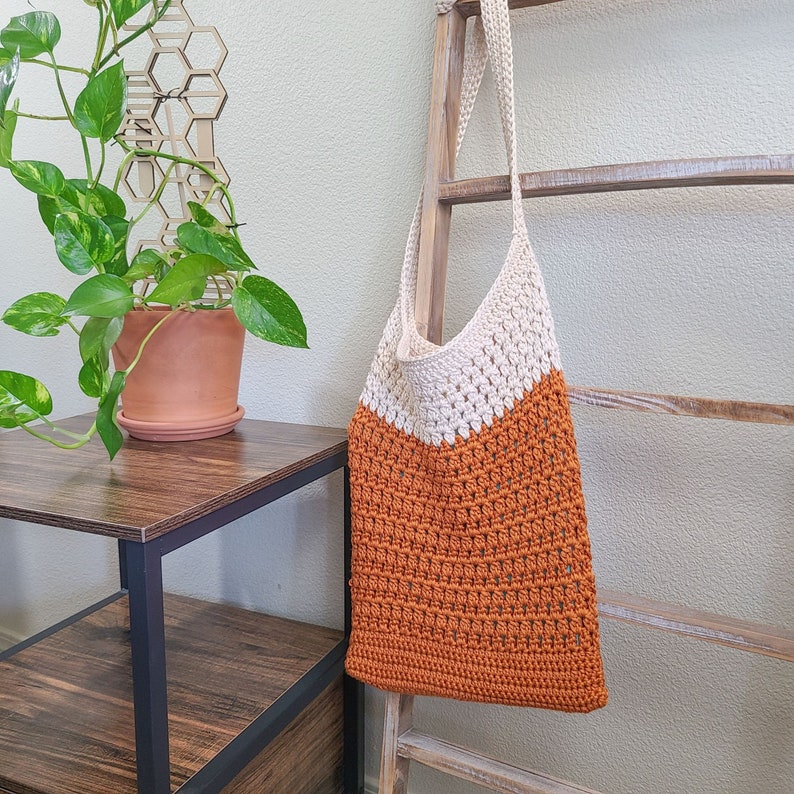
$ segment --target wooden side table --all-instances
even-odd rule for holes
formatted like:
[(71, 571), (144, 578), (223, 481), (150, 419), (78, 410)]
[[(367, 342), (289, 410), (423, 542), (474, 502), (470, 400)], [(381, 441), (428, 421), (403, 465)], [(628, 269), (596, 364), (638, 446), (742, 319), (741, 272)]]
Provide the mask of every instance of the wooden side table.
[[(234, 432), (215, 439), (182, 443), (158, 443), (129, 440), (112, 463), (99, 443), (72, 453), (47, 445), (18, 430), (0, 435), (0, 516), (118, 538), (121, 591), (0, 655), (0, 791), (95, 794), (166, 794), (175, 788), (184, 793), (271, 790), (235, 787), (257, 756), (311, 705), (342, 691), (343, 791), (359, 794), (363, 786), (360, 684), (341, 676), (350, 620), (349, 590), (350, 532), (346, 431), (245, 419)], [(339, 468), (345, 471), (345, 632), (288, 621), (234, 607), (163, 594), (161, 557)], [(91, 423), (85, 415), (63, 423), (76, 429)], [(309, 791), (294, 777), (289, 792)]]

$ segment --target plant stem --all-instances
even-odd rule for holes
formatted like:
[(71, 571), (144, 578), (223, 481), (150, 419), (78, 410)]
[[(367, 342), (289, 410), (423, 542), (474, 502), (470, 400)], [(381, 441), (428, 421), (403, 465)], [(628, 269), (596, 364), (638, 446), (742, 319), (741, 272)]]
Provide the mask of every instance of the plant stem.
[[(17, 425), (30, 434), (37, 438), (48, 442), (59, 448), (68, 450), (72, 449), (76, 449), (81, 447), (88, 443), (96, 431), (96, 423), (94, 422), (88, 432), (77, 441), (71, 444), (58, 441), (50, 436), (37, 432), (27, 424)], [(53, 428), (59, 430), (59, 428)]]
[(238, 234), (236, 228), (236, 214), (233, 200), (227, 187), (222, 181), (210, 168), (195, 160), (152, 149), (140, 148), (134, 148), (130, 146), (117, 135), (116, 140), (128, 154), (123, 159), (117, 174), (116, 187), (120, 181), (120, 176), (127, 163), (135, 156), (159, 158), (186, 165), (196, 169), (210, 177), (214, 183), (213, 190), (217, 189), (221, 191), (228, 205), (228, 209), (232, 231), (237, 238)]
[(102, 33), (104, 26), (105, 7), (101, 2), (97, 6), (98, 19), (97, 42), (95, 48), (95, 55), (92, 67), (92, 72), (96, 74), (97, 68), (97, 62), (101, 59), (102, 49)]
[(79, 336), (81, 332), (80, 331), (74, 324), (71, 320), (67, 318), (66, 321), (66, 325), (67, 325), (73, 329), (78, 335)]
[(54, 116), (34, 114), (23, 112), (18, 110), (13, 112), (15, 112), (17, 116), (27, 118), (40, 120), (53, 121), (70, 121), (69, 116)]
[[(87, 138), (83, 135), (80, 136), (82, 145), (86, 170), (87, 182), (92, 183), (93, 181), (92, 167)], [(87, 213), (90, 205), (90, 194), (86, 190), (84, 209)]]
[(118, 52), (119, 49), (118, 32), (115, 24), (111, 24), (111, 29), (113, 44), (113, 52)]
[[(90, 76), (90, 72), (82, 68), (63, 65), (64, 64), (59, 64), (57, 68), (63, 71), (78, 73), (88, 77)], [(25, 60), (25, 62), (44, 66), (51, 69), (55, 68), (52, 63), (34, 58)]]
[(222, 289), (220, 284), (217, 278), (213, 275), (214, 276), (210, 276), (211, 280), (214, 284), (218, 295), (218, 303), (222, 303), (224, 299)]
[(117, 137), (113, 139), (127, 152), (120, 163), (117, 170), (113, 186), (114, 192), (118, 192), (123, 173), (126, 166), (136, 155), (136, 151), (134, 148), (127, 146)]
[(77, 440), (82, 440), (85, 436), (85, 434), (74, 433), (63, 428), (59, 427), (52, 422), (44, 416), (38, 417), (48, 426), (54, 431)]
[(104, 169), (106, 158), (106, 146), (105, 142), (101, 142), (101, 147), (100, 162), (98, 170), (95, 178), (91, 184), (90, 190), (94, 190), (97, 186), (101, 177), (102, 173)]
[(112, 10), (109, 8), (105, 8), (105, 4), (104, 1), (100, 3), (102, 10), (106, 11), (110, 25), (110, 29), (112, 37), (113, 46), (112, 47), (112, 52), (118, 52), (119, 45), (118, 38), (118, 30), (116, 26), (115, 21), (112, 16)]
[(98, 9), (100, 13), (100, 28), (96, 48), (96, 53), (92, 68), (92, 74), (96, 74), (100, 69), (101, 57), (105, 47), (110, 26), (111, 20), (110, 13), (103, 21), (103, 11), (100, 5)]
[(171, 173), (175, 168), (177, 164), (173, 162), (167, 169), (161, 182), (154, 194), (141, 212), (129, 222), (127, 233), (129, 238), (129, 230), (143, 218), (159, 200), (167, 184)]
[(177, 307), (176, 309), (173, 309), (154, 325), (154, 326), (144, 338), (139, 347), (136, 355), (132, 361), (124, 371), (125, 375), (128, 376), (139, 362), (145, 348), (151, 338), (164, 323), (178, 312), (181, 307)]
[(108, 63), (114, 56), (118, 56), (119, 52), (122, 48), (136, 39), (145, 32), (152, 28), (162, 17), (170, 5), (171, 0), (165, 0), (158, 13), (154, 14), (152, 18), (126, 38), (117, 43), (114, 47), (98, 64), (97, 69), (100, 69)]
[[(65, 94), (60, 77), (59, 66), (54, 59), (54, 55), (50, 54), (51, 61), (59, 94), (65, 111), (70, 122), (77, 129), (74, 117)], [(85, 163), (88, 183), (93, 181), (92, 169), (89, 148), (85, 136), (81, 135), (81, 139)], [(86, 192), (86, 202), (88, 202), (89, 197)], [(88, 209), (87, 203), (85, 209)]]
[(60, 69), (54, 58), (54, 55), (50, 54), (51, 62), (59, 94), (64, 108), (69, 121), (74, 125), (74, 118), (63, 88), (60, 77)]

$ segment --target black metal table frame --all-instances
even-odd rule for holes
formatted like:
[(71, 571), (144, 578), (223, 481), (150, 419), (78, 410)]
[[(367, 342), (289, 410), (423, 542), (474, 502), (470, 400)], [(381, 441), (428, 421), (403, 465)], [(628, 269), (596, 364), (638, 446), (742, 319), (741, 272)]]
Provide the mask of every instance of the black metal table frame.
[[(351, 550), (349, 473), (346, 452), (341, 452), (287, 476), (234, 502), (149, 541), (118, 540), (121, 591), (0, 654), (0, 659), (10, 656), (125, 594), (129, 597), (130, 631), (138, 793), (143, 794), (171, 794), (162, 565), (163, 556), (342, 467), (344, 471), (344, 549), (345, 625), (344, 638), (280, 697), (201, 769), (179, 788), (180, 794), (214, 794), (220, 791), (326, 687), (344, 671), (344, 656), (350, 631), (351, 612), (349, 587)], [(348, 794), (360, 794), (363, 790), (363, 685), (344, 675), (344, 791)]]

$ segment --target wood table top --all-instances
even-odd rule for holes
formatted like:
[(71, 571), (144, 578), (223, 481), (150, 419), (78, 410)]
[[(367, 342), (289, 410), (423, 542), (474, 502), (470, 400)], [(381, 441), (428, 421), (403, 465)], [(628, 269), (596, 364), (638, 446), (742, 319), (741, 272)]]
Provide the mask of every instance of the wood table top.
[[(278, 482), (314, 464), (346, 452), (347, 436), (343, 429), (244, 419), (231, 433), (212, 439), (184, 442), (150, 442), (128, 438), (113, 462), (97, 438), (80, 450), (61, 450), (18, 429), (0, 435), (0, 518), (8, 518), (138, 541), (148, 541)], [(61, 426), (81, 432), (91, 425), (93, 415), (83, 415), (59, 422)]]

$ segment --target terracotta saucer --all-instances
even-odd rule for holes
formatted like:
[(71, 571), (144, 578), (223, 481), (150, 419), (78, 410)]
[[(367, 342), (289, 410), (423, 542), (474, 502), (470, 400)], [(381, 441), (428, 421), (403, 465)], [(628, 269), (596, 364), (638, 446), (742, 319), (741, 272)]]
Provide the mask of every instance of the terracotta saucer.
[(216, 437), (229, 432), (236, 426), (243, 417), (245, 412), (244, 408), (238, 405), (236, 411), (231, 414), (224, 416), (202, 421), (193, 420), (186, 422), (156, 422), (133, 420), (124, 416), (123, 411), (118, 412), (117, 419), (120, 426), (128, 432), (130, 436), (141, 440), (154, 441), (189, 441)]

